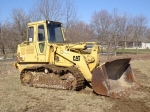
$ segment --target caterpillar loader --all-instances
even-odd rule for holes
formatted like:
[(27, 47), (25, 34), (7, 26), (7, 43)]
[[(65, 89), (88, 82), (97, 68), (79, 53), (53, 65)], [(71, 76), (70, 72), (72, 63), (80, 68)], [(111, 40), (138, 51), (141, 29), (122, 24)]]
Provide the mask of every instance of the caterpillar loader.
[[(130, 65), (130, 58), (124, 59), (120, 59), (104, 63), (105, 64), (100, 64), (100, 50), (98, 46), (95, 42), (83, 42), (72, 44), (74, 43), (67, 43), (64, 34), (64, 30), (60, 22), (46, 20), (42, 21), (28, 23), (28, 29), (27, 40), (18, 45), (17, 54), (17, 60), (14, 65), (20, 72), (20, 79), (22, 84), (27, 86), (35, 87), (50, 88), (70, 90), (79, 90), (84, 89), (87, 85), (97, 94), (98, 94), (115, 98), (119, 98), (129, 93), (130, 90), (138, 88), (139, 86), (135, 78)], [(93, 46), (91, 51), (87, 50), (87, 45), (89, 44)]]

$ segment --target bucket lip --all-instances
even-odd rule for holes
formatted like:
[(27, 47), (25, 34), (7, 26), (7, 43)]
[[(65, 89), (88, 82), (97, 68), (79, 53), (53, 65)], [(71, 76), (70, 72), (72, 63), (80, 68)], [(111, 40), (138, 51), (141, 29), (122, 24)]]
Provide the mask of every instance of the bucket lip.
[(130, 62), (131, 58), (117, 58), (119, 59), (115, 59), (105, 62), (107, 63), (108, 62), (112, 62), (118, 60), (118, 61), (121, 60), (129, 60)]
[(115, 61), (128, 60), (128, 64), (129, 62), (130, 64), (131, 58), (122, 58), (118, 59), (115, 59), (101, 63), (97, 68), (103, 66), (104, 65), (105, 67), (106, 63), (111, 63)]

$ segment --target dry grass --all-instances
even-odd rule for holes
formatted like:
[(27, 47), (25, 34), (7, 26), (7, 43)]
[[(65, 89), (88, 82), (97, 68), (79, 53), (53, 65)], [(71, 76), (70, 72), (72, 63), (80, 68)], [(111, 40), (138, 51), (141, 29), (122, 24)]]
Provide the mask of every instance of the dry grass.
[[(104, 105), (102, 102), (106, 100), (104, 96), (100, 97), (93, 94), (91, 89), (84, 90), (79, 92), (73, 91), (58, 90), (50, 89), (34, 88), (23, 86), (20, 83), (19, 76), (19, 72), (13, 68), (11, 63), (5, 62), (0, 62), (0, 91), (0, 98), (1, 106), (0, 104), (1, 111), (6, 112), (23, 112), (27, 111), (30, 112), (60, 112), (58, 111), (65, 112), (77, 111), (82, 112), (87, 111), (87, 109), (95, 111), (103, 111), (103, 110), (111, 108), (112, 104), (111, 103), (108, 105)], [(104, 107), (99, 109), (99, 107), (103, 107), (102, 106)], [(95, 101), (93, 102), (91, 104), (91, 101)]]
[(12, 65), (13, 62), (1, 62), (0, 60), (0, 110), (3, 112), (90, 112), (110, 112), (108, 111), (115, 112), (124, 112), (133, 111), (140, 112), (144, 111), (146, 112), (150, 111), (150, 74), (150, 59), (143, 58), (145, 59), (141, 61), (141, 57), (137, 57), (136, 60), (132, 58), (131, 64), (138, 81), (143, 85), (147, 86), (143, 88), (130, 94), (129, 96), (122, 99), (113, 99), (108, 97), (97, 95), (94, 94), (91, 89), (87, 88), (84, 90), (78, 92), (74, 91), (57, 90), (51, 89), (35, 88), (23, 86), (20, 83), (19, 77), (19, 73)]

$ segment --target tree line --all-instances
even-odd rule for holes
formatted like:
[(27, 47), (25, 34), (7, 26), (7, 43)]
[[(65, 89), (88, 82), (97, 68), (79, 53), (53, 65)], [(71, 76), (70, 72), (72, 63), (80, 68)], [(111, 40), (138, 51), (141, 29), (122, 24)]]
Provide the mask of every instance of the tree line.
[(126, 13), (120, 14), (118, 10), (114, 9), (111, 13), (106, 10), (102, 10), (93, 12), (90, 19), (91, 20), (89, 24), (85, 23), (86, 22), (79, 20), (81, 19), (78, 15), (76, 10), (76, 6), (74, 4), (72, 0), (36, 0), (32, 7), (29, 9), (28, 13), (26, 12), (21, 8), (16, 8), (12, 9), (10, 16), (11, 19), (9, 20), (4, 21), (0, 21), (0, 47), (1, 51), (4, 55), (7, 54), (4, 49), (11, 49), (15, 54), (17, 47), (17, 45), (22, 42), (26, 40), (27, 34), (27, 23), (35, 21), (45, 20), (59, 21), (63, 23), (63, 27), (65, 28), (67, 39), (71, 42), (79, 42), (92, 41), (96, 40), (102, 47), (102, 50), (104, 45), (107, 45), (108, 54), (111, 48), (117, 48), (118, 44), (122, 44), (121, 45), (124, 49), (126, 45), (126, 41), (127, 41), (131, 40), (136, 42), (136, 46), (138, 47), (138, 42), (142, 39), (150, 39), (150, 29), (148, 25), (148, 20), (145, 16), (141, 14), (133, 16)]

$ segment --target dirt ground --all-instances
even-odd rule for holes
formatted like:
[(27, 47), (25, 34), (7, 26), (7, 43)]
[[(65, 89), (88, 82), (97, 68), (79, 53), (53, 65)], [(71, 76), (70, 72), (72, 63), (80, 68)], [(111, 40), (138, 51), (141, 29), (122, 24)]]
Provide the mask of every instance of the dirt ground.
[(47, 89), (39, 88), (34, 88), (30, 87), (22, 86), (19, 79), (19, 73), (12, 65), (13, 61), (0, 61), (0, 111), (3, 112), (150, 112), (150, 60), (150, 56), (140, 57), (135, 58), (135, 56), (133, 56), (131, 62), (134, 74), (139, 83), (144, 86), (142, 88), (133, 92), (128, 96), (120, 99), (115, 99), (108, 97), (97, 95), (93, 93), (91, 89), (87, 87), (87, 88), (78, 92), (76, 91)]

